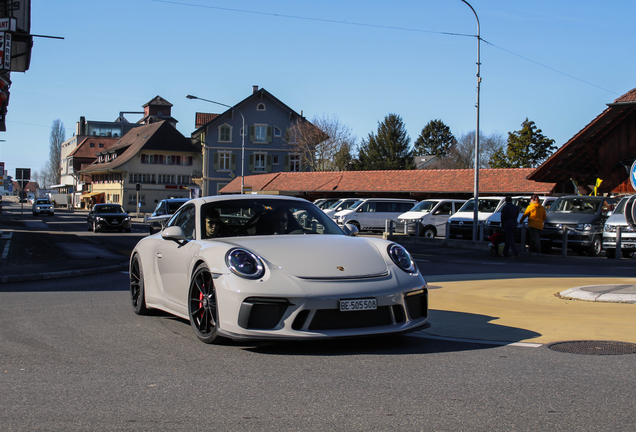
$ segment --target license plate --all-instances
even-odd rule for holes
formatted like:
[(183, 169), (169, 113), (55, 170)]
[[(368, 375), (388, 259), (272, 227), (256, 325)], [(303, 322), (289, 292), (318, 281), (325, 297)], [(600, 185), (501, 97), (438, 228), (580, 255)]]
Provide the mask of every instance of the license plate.
[(345, 312), (350, 311), (373, 310), (377, 310), (377, 300), (374, 298), (364, 298), (366, 299), (344, 300), (339, 300), (339, 310)]

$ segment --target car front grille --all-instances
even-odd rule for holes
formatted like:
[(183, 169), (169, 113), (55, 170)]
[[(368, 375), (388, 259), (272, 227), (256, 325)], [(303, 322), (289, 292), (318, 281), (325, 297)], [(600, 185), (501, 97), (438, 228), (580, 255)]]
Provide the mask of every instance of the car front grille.
[[(358, 311), (342, 312), (336, 309), (317, 310), (308, 328), (309, 330), (313, 331), (347, 329), (363, 328), (370, 327), (392, 325), (393, 321), (391, 314), (391, 308), (393, 308), (396, 322), (404, 322), (404, 314), (401, 306), (395, 305), (393, 306), (382, 306), (375, 310), (367, 311)], [(397, 321), (399, 317), (400, 321)]]

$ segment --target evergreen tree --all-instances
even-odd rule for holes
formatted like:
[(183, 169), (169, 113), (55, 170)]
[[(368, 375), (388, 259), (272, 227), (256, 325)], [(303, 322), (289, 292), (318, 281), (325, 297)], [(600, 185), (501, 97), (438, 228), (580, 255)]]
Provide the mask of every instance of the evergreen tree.
[(528, 168), (537, 167), (549, 157), (557, 148), (554, 144), (554, 140), (546, 137), (542, 134), (542, 130), (537, 128), (534, 122), (526, 119), (522, 124), (522, 129), (518, 131), (510, 132), (509, 133), (506, 149), (501, 148), (493, 154), (490, 160), (490, 164), (492, 168)]
[(431, 120), (422, 130), (414, 145), (414, 155), (418, 156), (429, 155), (434, 155), (440, 158), (447, 156), (450, 150), (457, 142), (456, 138), (451, 132), (450, 128), (440, 120)]
[(378, 123), (377, 134), (370, 133), (367, 139), (362, 141), (360, 148), (357, 169), (366, 170), (393, 170), (414, 169), (413, 156), (413, 152), (410, 148), (410, 140), (401, 117), (395, 114), (388, 114), (382, 123)]

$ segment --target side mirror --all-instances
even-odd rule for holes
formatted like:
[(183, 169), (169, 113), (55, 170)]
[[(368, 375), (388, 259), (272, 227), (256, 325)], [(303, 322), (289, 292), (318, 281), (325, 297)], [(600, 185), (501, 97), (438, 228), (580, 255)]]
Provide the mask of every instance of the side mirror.
[(363, 210), (364, 209), (361, 208), (357, 209), (357, 212), (363, 212)]
[(162, 231), (161, 236), (165, 240), (169, 240), (174, 241), (180, 245), (187, 243), (187, 240), (185, 236), (181, 227), (177, 226), (171, 226)]
[(343, 228), (343, 230), (347, 236), (355, 236), (359, 231), (357, 227), (351, 224), (347, 223), (346, 223)]

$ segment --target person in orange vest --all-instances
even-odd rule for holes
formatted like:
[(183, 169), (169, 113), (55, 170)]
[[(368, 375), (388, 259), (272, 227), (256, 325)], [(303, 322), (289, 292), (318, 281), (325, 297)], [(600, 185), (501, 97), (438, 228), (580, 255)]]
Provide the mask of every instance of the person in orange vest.
[(546, 210), (545, 209), (540, 202), (539, 196), (535, 194), (532, 196), (531, 201), (520, 220), (520, 224), (528, 217), (528, 224), (530, 239), (530, 252), (534, 255), (541, 255), (540, 233), (543, 228), (543, 224), (547, 216)]

